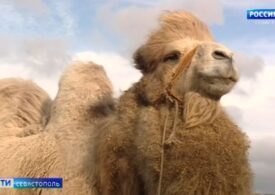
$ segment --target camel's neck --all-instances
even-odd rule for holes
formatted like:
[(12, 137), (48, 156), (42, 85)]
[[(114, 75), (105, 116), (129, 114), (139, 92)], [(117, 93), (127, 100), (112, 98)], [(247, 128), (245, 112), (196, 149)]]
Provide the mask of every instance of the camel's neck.
[(208, 98), (200, 95), (200, 94), (193, 92), (189, 92), (185, 95), (184, 104), (184, 118), (185, 128), (189, 128), (203, 124), (208, 123), (208, 124), (213, 122), (216, 118), (220, 110), (220, 106), (219, 101)]
[[(208, 124), (213, 122), (219, 114), (221, 109), (220, 105), (219, 100), (212, 99), (195, 92), (187, 92), (183, 99), (183, 105), (178, 105), (178, 110), (177, 117), (183, 118), (185, 128), (189, 128), (203, 124)], [(138, 112), (140, 101), (144, 104), (143, 97), (144, 96), (140, 97), (141, 92), (139, 90), (138, 85), (136, 88), (132, 88), (128, 91), (120, 98), (121, 106), (120, 110), (122, 115), (129, 112), (129, 117), (131, 117), (131, 120), (135, 120), (136, 114)], [(176, 104), (171, 102), (164, 98), (164, 102), (157, 102), (152, 103), (151, 105), (157, 107), (162, 107), (164, 103), (165, 107), (169, 107), (168, 109), (172, 112), (170, 116), (175, 116)], [(145, 97), (145, 105), (150, 103), (146, 102), (147, 99)], [(160, 111), (161, 112), (164, 110)]]

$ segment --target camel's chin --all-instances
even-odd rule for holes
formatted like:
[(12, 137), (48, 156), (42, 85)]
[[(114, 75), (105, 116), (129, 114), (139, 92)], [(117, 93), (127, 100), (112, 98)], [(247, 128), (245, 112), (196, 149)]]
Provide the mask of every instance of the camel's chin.
[(200, 88), (203, 93), (204, 91), (204, 94), (210, 97), (217, 98), (219, 98), (226, 94), (230, 92), (235, 85), (237, 81), (237, 80), (233, 78), (215, 77), (204, 77), (203, 79), (202, 77)]

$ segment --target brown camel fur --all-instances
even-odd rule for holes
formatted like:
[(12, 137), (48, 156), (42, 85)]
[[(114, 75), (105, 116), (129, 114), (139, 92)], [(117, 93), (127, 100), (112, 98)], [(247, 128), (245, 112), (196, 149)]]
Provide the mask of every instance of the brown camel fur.
[(47, 93), (33, 82), (27, 80), (11, 78), (0, 79), (0, 139), (5, 138), (11, 136), (24, 136), (35, 133), (40, 129), (44, 128), (49, 118), (50, 111), (51, 105), (51, 100)]
[[(94, 146), (93, 158), (91, 162), (95, 194), (106, 195), (245, 195), (251, 194), (252, 176), (248, 159), (249, 142), (246, 135), (239, 129), (225, 112), (219, 102), (220, 98), (231, 90), (239, 78), (237, 69), (233, 63), (232, 51), (214, 41), (206, 26), (194, 16), (185, 12), (172, 12), (164, 15), (161, 19), (160, 28), (153, 32), (145, 44), (137, 50), (134, 56), (136, 67), (143, 72), (143, 77), (119, 98), (116, 113), (98, 130), (93, 142)], [(178, 67), (184, 67), (181, 71)]]

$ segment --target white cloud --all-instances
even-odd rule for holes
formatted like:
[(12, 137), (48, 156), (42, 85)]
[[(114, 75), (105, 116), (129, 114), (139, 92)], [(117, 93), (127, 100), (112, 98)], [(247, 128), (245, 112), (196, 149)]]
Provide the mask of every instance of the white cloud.
[(230, 116), (238, 125), (243, 126), (243, 114), (242, 110), (238, 107), (233, 105), (229, 106), (225, 106), (226, 111), (228, 112)]
[(5, 62), (0, 62), (0, 78), (13, 77), (29, 78), (31, 75), (30, 71), (31, 72), (30, 68), (25, 66), (21, 64), (14, 64), (12, 65), (8, 63), (7, 65)]
[(70, 47), (66, 40), (57, 38), (32, 38), (18, 39), (6, 37), (0, 37), (0, 54), (1, 60), (7, 63), (14, 64), (24, 64), (28, 65), (33, 73), (41, 72), (45, 75), (51, 74), (58, 70), (62, 69), (67, 63), (69, 59), (69, 51)]
[(254, 139), (252, 143), (251, 160), (252, 158), (252, 167), (254, 171), (256, 176), (255, 179), (255, 188), (260, 192), (270, 193), (274, 193), (275, 170), (275, 159), (274, 152), (275, 144), (274, 139), (275, 141), (275, 136), (270, 136), (262, 138)]
[(240, 73), (243, 78), (248, 78), (255, 79), (258, 73), (261, 72), (264, 66), (264, 59), (258, 56), (249, 56), (246, 54), (238, 52), (236, 52), (235, 57), (235, 61), (237, 66), (238, 66)]

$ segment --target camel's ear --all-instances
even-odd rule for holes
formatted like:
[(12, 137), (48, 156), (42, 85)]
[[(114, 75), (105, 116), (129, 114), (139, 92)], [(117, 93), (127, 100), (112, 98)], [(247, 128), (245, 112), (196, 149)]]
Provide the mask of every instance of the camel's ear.
[(141, 46), (141, 47), (137, 49), (133, 56), (134, 61), (135, 65), (136, 68), (140, 70), (144, 74), (148, 73), (150, 68), (149, 67), (148, 61), (146, 60), (145, 51), (145, 46)]

